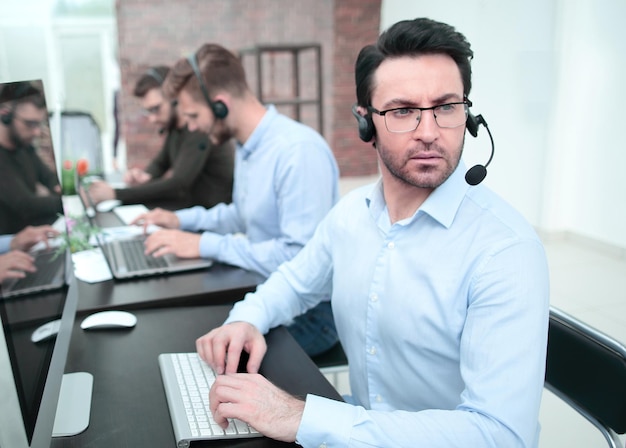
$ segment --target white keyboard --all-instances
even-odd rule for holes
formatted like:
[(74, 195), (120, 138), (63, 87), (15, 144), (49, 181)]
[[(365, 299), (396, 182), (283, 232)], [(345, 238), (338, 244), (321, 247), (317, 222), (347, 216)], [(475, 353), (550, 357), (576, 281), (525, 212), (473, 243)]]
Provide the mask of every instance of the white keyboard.
[(171, 358), (175, 374), (185, 410), (187, 420), (192, 437), (207, 438), (234, 438), (255, 436), (260, 434), (244, 422), (236, 419), (231, 419), (228, 428), (224, 431), (214, 420), (209, 407), (209, 391), (215, 379), (215, 372), (201, 360), (196, 353), (178, 353), (176, 354), (168, 354)]

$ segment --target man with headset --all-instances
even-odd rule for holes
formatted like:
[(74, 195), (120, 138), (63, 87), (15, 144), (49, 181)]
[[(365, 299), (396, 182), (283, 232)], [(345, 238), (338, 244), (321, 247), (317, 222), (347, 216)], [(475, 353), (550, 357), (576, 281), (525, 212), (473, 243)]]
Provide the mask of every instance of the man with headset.
[(216, 145), (209, 144), (206, 134), (188, 130), (175, 101), (169, 101), (164, 98), (161, 87), (169, 71), (169, 67), (157, 66), (149, 69), (138, 79), (133, 92), (140, 101), (148, 120), (159, 128), (159, 133), (167, 133), (162, 149), (144, 170), (137, 168), (131, 168), (124, 174), (124, 180), (128, 187), (115, 189), (105, 182), (101, 181), (93, 182), (89, 188), (90, 199), (95, 203), (110, 199), (117, 199), (127, 204), (142, 203), (149, 205), (160, 204), (175, 208), (189, 207), (195, 205), (210, 207), (219, 203), (231, 203), (234, 157), (234, 146), (229, 140)]
[[(248, 87), (243, 67), (238, 57), (223, 47), (215, 44), (205, 44), (193, 56), (177, 61), (164, 84), (165, 95), (178, 99), (179, 107), (191, 130), (198, 129), (208, 134), (210, 141), (217, 145), (234, 138), (237, 142), (233, 204), (221, 204), (209, 209), (197, 207), (171, 212), (157, 209), (137, 219), (145, 224), (155, 224), (169, 228), (152, 234), (146, 241), (146, 252), (159, 256), (169, 252), (181, 257), (204, 257), (258, 272), (268, 277), (282, 263), (292, 258), (312, 236), (317, 225), (338, 199), (338, 168), (332, 152), (321, 135), (310, 128), (279, 113), (273, 105), (264, 106)], [(318, 306), (296, 319), (288, 328), (307, 353), (314, 355), (330, 349), (337, 341), (332, 314), (328, 301), (322, 301)]]
[[(293, 260), (282, 265), (257, 291), (235, 305), (225, 324), (197, 340), (198, 354), (220, 374), (210, 392), (210, 406), (216, 421), (225, 426), (229, 417), (244, 420), (264, 435), (304, 446), (528, 448), (538, 446), (538, 416), (543, 386), (549, 309), (548, 268), (542, 244), (529, 223), (505, 201), (479, 183), (475, 173), (465, 180), (466, 169), (461, 158), (470, 103), (472, 49), (466, 39), (451, 26), (427, 19), (400, 21), (381, 35), (377, 43), (362, 48), (355, 66), (357, 105), (355, 109), (361, 139), (372, 142), (378, 157), (382, 178), (378, 183), (349, 193), (323, 220), (312, 239)], [(262, 334), (312, 306), (329, 292), (340, 338), (349, 362), (351, 394), (344, 403), (308, 394), (305, 400), (287, 394), (256, 373), (267, 348)], [(250, 353), (246, 373), (235, 373), (243, 349)]]
[(58, 179), (52, 168), (42, 161), (34, 145), (35, 140), (43, 136), (42, 132), (47, 121), (47, 112), (45, 100), (42, 92), (38, 86), (28, 81), (3, 84), (0, 95), (0, 234), (14, 234), (30, 225), (52, 224), (62, 212), (61, 190)]

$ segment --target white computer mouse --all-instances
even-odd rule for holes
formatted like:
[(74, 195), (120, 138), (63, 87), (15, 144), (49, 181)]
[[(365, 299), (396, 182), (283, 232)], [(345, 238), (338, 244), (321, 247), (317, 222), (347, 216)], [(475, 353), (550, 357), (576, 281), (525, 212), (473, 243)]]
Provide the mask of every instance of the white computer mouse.
[(85, 330), (92, 329), (113, 329), (117, 328), (121, 329), (134, 327), (138, 321), (134, 314), (124, 311), (101, 311), (87, 316), (81, 323), (81, 328)]
[(123, 203), (119, 200), (115, 199), (109, 199), (111, 200), (106, 200), (102, 201), (96, 205), (96, 210), (99, 212), (103, 213), (112, 211), (115, 207), (119, 206)]
[(42, 342), (56, 336), (60, 329), (61, 319), (45, 323), (39, 327), (33, 332), (31, 336), (31, 342), (36, 343)]

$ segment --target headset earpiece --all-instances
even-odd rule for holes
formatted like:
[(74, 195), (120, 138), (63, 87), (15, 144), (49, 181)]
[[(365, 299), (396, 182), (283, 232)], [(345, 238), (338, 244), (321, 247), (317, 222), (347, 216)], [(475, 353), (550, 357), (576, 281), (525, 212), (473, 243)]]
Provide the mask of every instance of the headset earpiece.
[(364, 116), (358, 113), (357, 108), (357, 104), (352, 105), (352, 113), (357, 120), (359, 136), (362, 141), (366, 142), (370, 142), (374, 136), (375, 130), (371, 117), (371, 113)]
[(191, 66), (195, 76), (198, 81), (200, 87), (204, 97), (207, 103), (211, 109), (216, 119), (224, 119), (228, 114), (228, 108), (224, 102), (220, 101), (215, 101), (215, 102), (211, 100), (207, 89), (202, 78), (200, 70), (198, 66), (195, 54), (191, 54), (193, 55), (188, 56), (188, 61)]
[(209, 103), (209, 104), (216, 119), (224, 119), (228, 114), (228, 109), (225, 103), (219, 100), (214, 102), (213, 101)]
[(473, 137), (477, 137), (478, 132), (478, 128), (480, 123), (476, 116), (468, 112), (468, 116), (466, 122), (466, 127), (468, 131)]
[(6, 114), (0, 116), (0, 120), (5, 126), (9, 126), (12, 122), (13, 117), (13, 113), (12, 111), (8, 111)]

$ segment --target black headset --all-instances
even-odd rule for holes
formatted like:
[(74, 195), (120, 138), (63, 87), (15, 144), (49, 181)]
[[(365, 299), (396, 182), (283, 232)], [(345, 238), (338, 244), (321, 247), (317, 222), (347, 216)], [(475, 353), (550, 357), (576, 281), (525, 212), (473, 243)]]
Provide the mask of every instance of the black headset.
[[(484, 180), (487, 174), (486, 168), (491, 162), (493, 158), (495, 150), (494, 140), (487, 124), (482, 115), (475, 116), (468, 112), (468, 116), (466, 122), (466, 127), (468, 131), (473, 137), (477, 137), (479, 126), (483, 125), (487, 131), (491, 141), (491, 153), (486, 165), (475, 165), (467, 171), (465, 176), (466, 182), (470, 185), (477, 185)], [(364, 116), (358, 113), (357, 108), (358, 104), (355, 103), (352, 107), (352, 113), (357, 120), (359, 137), (365, 142), (370, 142), (375, 134), (375, 127), (372, 120), (370, 111)]]
[(154, 68), (149, 68), (146, 72), (145, 74), (150, 77), (157, 81), (160, 86), (164, 83), (164, 79), (158, 71)]
[(228, 114), (228, 108), (224, 102), (220, 101), (212, 101), (209, 96), (208, 91), (204, 83), (197, 63), (195, 54), (191, 54), (193, 55), (188, 56), (188, 60), (193, 70), (194, 74), (197, 79), (205, 99), (207, 103), (210, 107), (216, 119), (224, 119)]
[(13, 118), (13, 112), (14, 114), (13, 107), (5, 114), (0, 116), (0, 120), (5, 126), (9, 126), (12, 122)]

